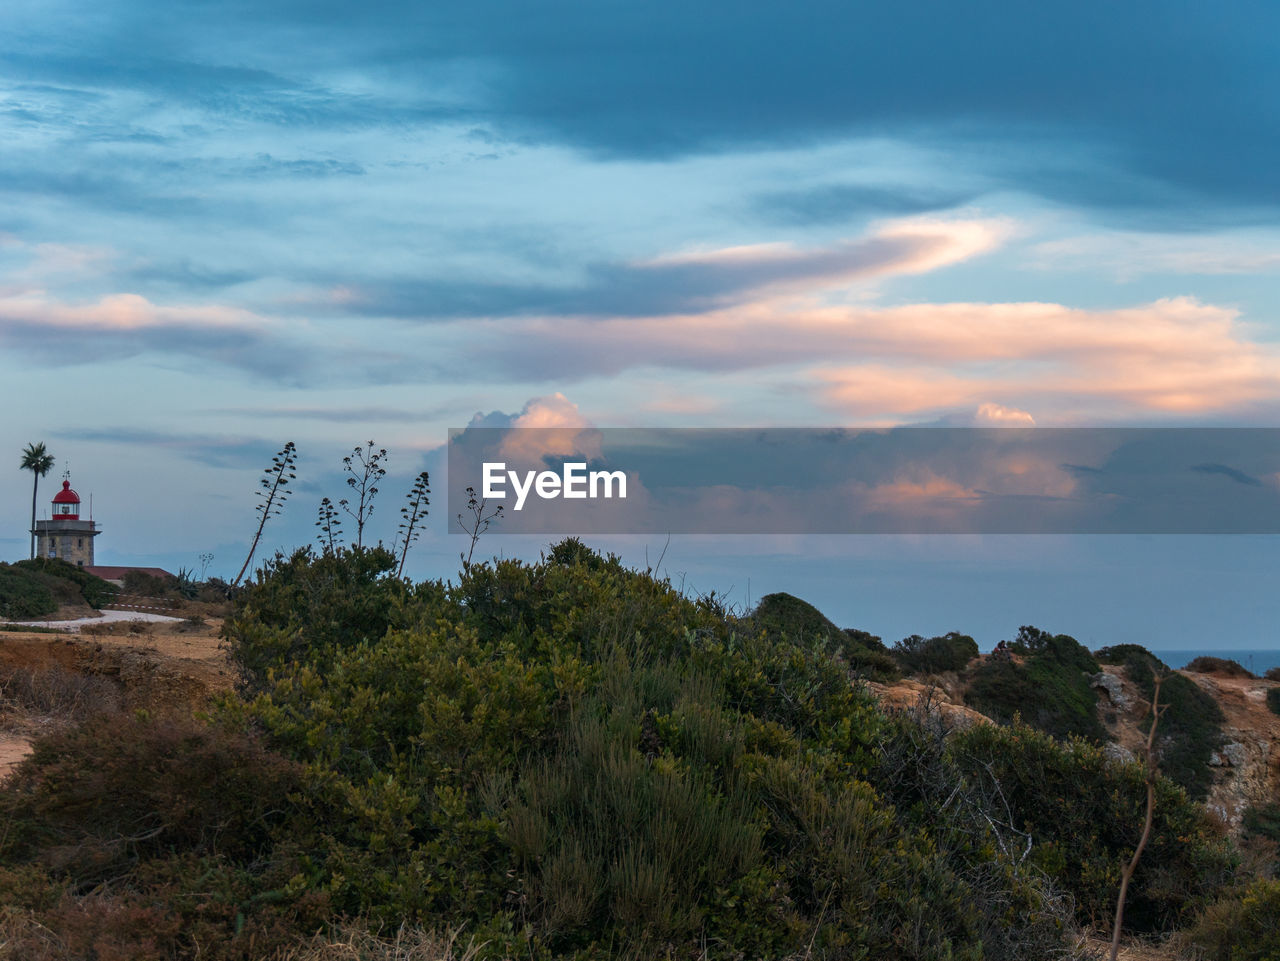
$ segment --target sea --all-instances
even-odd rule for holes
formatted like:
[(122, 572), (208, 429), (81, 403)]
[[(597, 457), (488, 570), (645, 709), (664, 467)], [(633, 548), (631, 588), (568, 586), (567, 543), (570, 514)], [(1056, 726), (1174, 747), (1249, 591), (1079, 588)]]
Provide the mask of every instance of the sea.
[(1252, 672), (1260, 676), (1272, 667), (1280, 667), (1280, 649), (1246, 649), (1201, 648), (1181, 650), (1153, 650), (1152, 652), (1171, 668), (1179, 669), (1198, 656), (1210, 656), (1233, 660)]

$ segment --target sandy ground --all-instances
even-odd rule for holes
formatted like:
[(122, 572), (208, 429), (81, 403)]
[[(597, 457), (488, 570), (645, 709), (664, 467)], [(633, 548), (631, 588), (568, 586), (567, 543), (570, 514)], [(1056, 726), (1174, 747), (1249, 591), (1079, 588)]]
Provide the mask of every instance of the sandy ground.
[(0, 733), (0, 780), (4, 779), (12, 768), (16, 766), (31, 750), (31, 741), (21, 735)]
[[(1131, 943), (1127, 943), (1122, 939), (1118, 956), (1119, 961), (1179, 961), (1181, 955), (1168, 948)], [(1110, 940), (1090, 939), (1089, 948), (1096, 952), (1099, 958), (1109, 958), (1110, 946)]]
[[(222, 620), (210, 617), (200, 624), (154, 614), (113, 611), (98, 616), (25, 625), (63, 628), (59, 633), (0, 631), (0, 670), (58, 670), (107, 678), (127, 709), (190, 709), (214, 694), (231, 689), (235, 678), (218, 639)], [(0, 696), (0, 779), (30, 751), (31, 739), (57, 722), (54, 718), (3, 710), (4, 699)]]

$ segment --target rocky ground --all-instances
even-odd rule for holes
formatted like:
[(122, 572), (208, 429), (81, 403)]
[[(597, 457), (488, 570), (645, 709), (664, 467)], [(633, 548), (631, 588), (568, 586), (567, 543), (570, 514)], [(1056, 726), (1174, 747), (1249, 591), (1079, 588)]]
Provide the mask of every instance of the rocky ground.
[[(1277, 683), (1261, 679), (1182, 671), (1184, 675), (1193, 681), (1216, 700), (1226, 717), (1223, 733), (1226, 741), (1211, 761), (1215, 769), (1214, 784), (1206, 804), (1232, 832), (1239, 832), (1245, 810), (1254, 804), (1264, 804), (1280, 797), (1280, 717), (1271, 712), (1265, 701), (1267, 691)], [(1106, 718), (1114, 718), (1108, 726), (1117, 756), (1128, 757), (1141, 755), (1146, 738), (1140, 727), (1149, 707), (1118, 666), (1103, 666), (1105, 677), (1094, 681), (1100, 692), (1100, 708)]]

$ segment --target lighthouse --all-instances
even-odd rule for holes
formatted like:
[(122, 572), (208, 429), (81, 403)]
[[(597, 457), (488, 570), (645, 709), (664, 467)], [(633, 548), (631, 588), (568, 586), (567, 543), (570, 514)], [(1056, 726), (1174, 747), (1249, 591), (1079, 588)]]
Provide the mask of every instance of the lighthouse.
[(80, 516), (81, 498), (71, 487), (68, 475), (64, 475), (62, 489), (56, 493), (52, 501), (52, 515), (49, 520), (37, 520), (34, 533), (37, 539), (37, 556), (61, 559), (79, 567), (94, 566), (93, 540), (100, 531), (92, 519), (82, 520)]

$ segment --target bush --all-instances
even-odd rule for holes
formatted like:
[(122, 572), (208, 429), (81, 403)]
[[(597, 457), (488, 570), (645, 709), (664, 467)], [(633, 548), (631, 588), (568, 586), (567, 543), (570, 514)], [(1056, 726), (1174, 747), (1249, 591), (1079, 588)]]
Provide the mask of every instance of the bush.
[(1246, 810), (1243, 819), (1243, 828), (1246, 837), (1256, 837), (1280, 843), (1280, 802), (1272, 802), (1261, 806), (1252, 806)]
[(35, 571), (47, 578), (53, 578), (53, 583), (68, 582), (71, 587), (69, 595), (64, 599), (68, 602), (73, 603), (81, 601), (91, 607), (100, 608), (113, 600), (117, 592), (114, 585), (62, 559), (56, 558), (37, 558), (18, 562), (12, 566), (18, 569)]
[(29, 619), (55, 613), (58, 608), (58, 603), (48, 586), (32, 572), (19, 569), (9, 565), (0, 565), (0, 617), (8, 619)]
[(775, 640), (820, 647), (840, 655), (853, 673), (869, 679), (886, 681), (895, 679), (901, 675), (898, 664), (878, 636), (858, 629), (840, 629), (814, 606), (790, 594), (776, 593), (764, 596), (750, 615), (742, 620), (741, 625), (746, 631), (762, 632)]
[[(1161, 703), (1169, 709), (1162, 714), (1160, 729), (1159, 764), (1161, 773), (1186, 789), (1195, 800), (1205, 800), (1212, 785), (1213, 772), (1209, 762), (1212, 755), (1223, 743), (1222, 727), (1226, 718), (1215, 699), (1183, 674), (1168, 671), (1160, 661), (1142, 648), (1127, 652), (1122, 662), (1127, 676), (1138, 688), (1144, 698), (1150, 699), (1154, 692), (1154, 677), (1157, 670), (1165, 673), (1161, 688)], [(1150, 717), (1143, 719), (1143, 730), (1148, 729)]]
[(1106, 732), (1098, 718), (1096, 693), (1091, 684), (1091, 676), (1099, 670), (1099, 665), (1084, 647), (1068, 635), (1052, 635), (1031, 627), (1023, 627), (1010, 647), (1024, 657), (1023, 664), (1009, 658), (988, 658), (973, 671), (965, 696), (966, 704), (1002, 723), (1011, 723), (1017, 716), (1036, 728), (1057, 737), (1079, 736), (1097, 744), (1106, 740)]
[(795, 643), (830, 642), (842, 634), (841, 630), (814, 606), (792, 595), (785, 593), (774, 593), (763, 596), (750, 617), (753, 628), (780, 637), (786, 637)]
[[(1113, 916), (1122, 865), (1131, 857), (1144, 825), (1146, 792), (1144, 771), (1139, 764), (1110, 762), (1098, 747), (1078, 738), (1060, 744), (1046, 734), (1021, 724), (1004, 727), (980, 725), (955, 733), (950, 751), (964, 775), (998, 793), (1012, 815), (1013, 825), (1032, 842), (1032, 858), (1072, 894), (1081, 922), (1107, 925)], [(1129, 890), (1125, 919), (1127, 929), (1144, 932), (1162, 932), (1181, 925), (1213, 899), (1232, 881), (1237, 861), (1232, 847), (1210, 821), (1206, 811), (1168, 778), (1158, 779), (1153, 831)]]
[(117, 685), (105, 677), (68, 671), (58, 666), (36, 669), (0, 665), (0, 711), (24, 714), (54, 715), (63, 720), (81, 721), (100, 713), (118, 711), (121, 705), (121, 693)]
[(1189, 662), (1183, 669), (1189, 672), (1221, 675), (1229, 677), (1256, 678), (1253, 673), (1234, 660), (1210, 656), (1198, 656)]
[(1266, 680), (1275, 681), (1280, 681), (1280, 666), (1268, 668), (1263, 676)]
[(1265, 698), (1269, 709), (1275, 714), (1280, 715), (1280, 687), (1275, 687), (1267, 690)]
[(1143, 646), (1132, 643), (1123, 643), (1118, 645), (1106, 646), (1094, 652), (1094, 657), (1098, 663), (1116, 666), (1123, 666), (1131, 659), (1140, 659), (1166, 672), (1170, 671), (1168, 666)]
[(114, 597), (114, 588), (105, 581), (63, 560), (54, 558), (38, 558), (18, 562), (11, 565), (0, 563), (0, 617), (14, 619), (35, 618), (55, 613), (61, 604), (87, 604), (93, 607), (101, 607)]
[(919, 635), (911, 635), (894, 646), (893, 655), (904, 671), (910, 674), (938, 674), (949, 671), (962, 672), (971, 661), (980, 655), (978, 645), (972, 637), (954, 632), (942, 636), (925, 639)]
[(381, 639), (396, 620), (396, 615), (412, 592), (405, 582), (391, 576), (397, 562), (392, 554), (383, 548), (353, 548), (317, 555), (307, 546), (286, 557), (279, 553), (262, 567), (255, 582), (242, 588), (236, 596), (236, 613), (224, 623), (223, 634), (246, 691), (257, 692), (267, 687), (267, 673), (304, 663), (320, 668), (341, 649)]
[(247, 959), (259, 957), (313, 929), (325, 915), (323, 892), (307, 891), (307, 857), (274, 839), (285, 832), (298, 808), (291, 798), (302, 787), (301, 767), (268, 751), (257, 737), (182, 717), (98, 716), (80, 726), (41, 738), (0, 792), (0, 866), (0, 895), (35, 922), (19, 933), (20, 957), (40, 957), (42, 933), (55, 932), (66, 957)]
[(125, 572), (122, 581), (124, 591), (129, 594), (151, 597), (161, 597), (176, 592), (177, 586), (177, 579), (171, 576), (157, 576), (142, 570), (130, 569)]
[(1225, 897), (1208, 908), (1185, 937), (1185, 941), (1199, 952), (1196, 956), (1204, 961), (1277, 961), (1280, 957), (1280, 885), (1277, 880), (1257, 880), (1242, 890)]
[[(685, 599), (668, 584), (572, 543), (540, 563), (474, 564), (453, 587), (390, 582), (357, 553), (279, 559), (241, 599), (231, 643), (240, 663), (254, 663), (259, 692), (246, 707), (227, 706), (228, 713), (261, 726), (272, 745), (303, 765), (305, 810), (285, 835), (310, 853), (314, 890), (324, 890), (335, 910), (385, 923), (460, 924), (499, 953), (533, 957), (762, 956), (814, 955), (1012, 961), (1023, 943), (1039, 958), (1064, 953), (1061, 903), (1036, 869), (1001, 849), (991, 824), (999, 809), (968, 807), (964, 818), (904, 808), (881, 793), (878, 750), (888, 723), (850, 679), (844, 645), (861, 641), (814, 619), (804, 602), (771, 600), (750, 618), (735, 619), (711, 601)], [(941, 784), (938, 804), (959, 785)]]
[(4, 854), (22, 859), (44, 854), (78, 882), (98, 880), (174, 848), (198, 854), (222, 855), (241, 860), (253, 857), (268, 838), (270, 826), (289, 807), (284, 796), (300, 784), (296, 766), (269, 752), (253, 737), (175, 717), (151, 720), (136, 715), (97, 715), (83, 725), (39, 739), (6, 788), (3, 810), (13, 825), (4, 839)]

